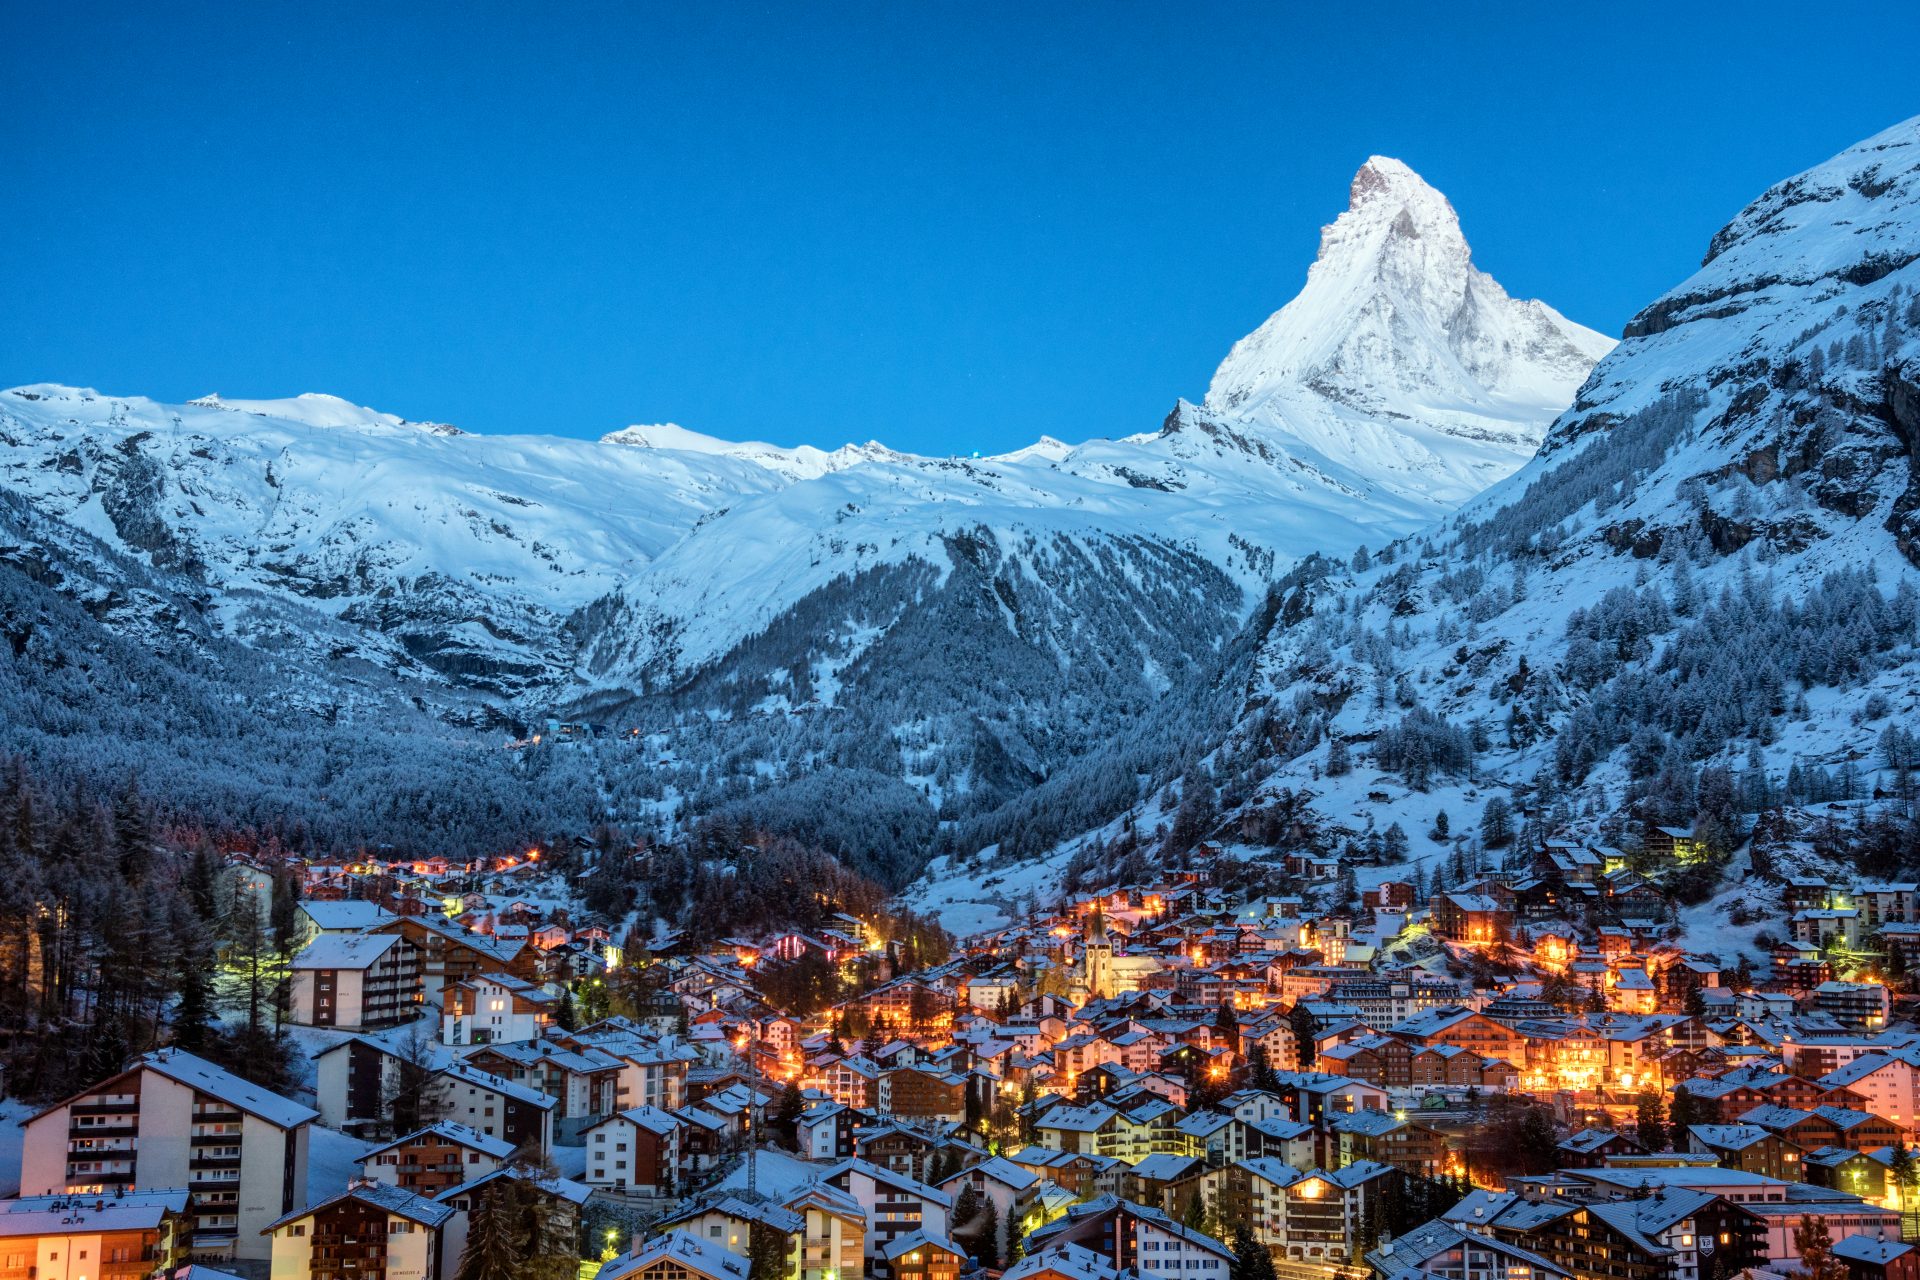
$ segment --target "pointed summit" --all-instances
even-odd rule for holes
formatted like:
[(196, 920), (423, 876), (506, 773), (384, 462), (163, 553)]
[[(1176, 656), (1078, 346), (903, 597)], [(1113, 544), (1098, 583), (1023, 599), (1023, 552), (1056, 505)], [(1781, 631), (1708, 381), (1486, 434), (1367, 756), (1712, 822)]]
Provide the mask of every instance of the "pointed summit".
[(1210, 414), (1281, 428), (1332, 462), (1361, 474), (1386, 474), (1388, 487), (1457, 500), (1512, 471), (1533, 453), (1551, 420), (1567, 406), (1593, 365), (1614, 343), (1570, 321), (1543, 303), (1514, 299), (1475, 265), (1456, 213), (1446, 198), (1400, 160), (1374, 155), (1361, 166), (1350, 185), (1348, 209), (1323, 229), (1319, 252), (1301, 294), (1233, 348), (1214, 376), (1204, 404)]

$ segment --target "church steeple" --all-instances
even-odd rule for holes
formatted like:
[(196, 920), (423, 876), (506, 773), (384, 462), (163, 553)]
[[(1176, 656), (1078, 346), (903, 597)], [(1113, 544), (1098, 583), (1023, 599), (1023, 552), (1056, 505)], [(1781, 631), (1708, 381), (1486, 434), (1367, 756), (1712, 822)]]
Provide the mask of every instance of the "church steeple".
[(1112, 947), (1108, 935), (1104, 913), (1097, 907), (1089, 917), (1085, 928), (1082, 964), (1082, 981), (1091, 1000), (1108, 999), (1114, 995), (1111, 971)]

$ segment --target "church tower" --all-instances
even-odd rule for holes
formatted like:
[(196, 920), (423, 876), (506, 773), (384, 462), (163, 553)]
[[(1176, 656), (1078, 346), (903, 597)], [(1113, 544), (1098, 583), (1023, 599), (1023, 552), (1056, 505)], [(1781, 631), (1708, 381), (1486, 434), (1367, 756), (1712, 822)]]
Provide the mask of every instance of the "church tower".
[(1088, 920), (1085, 932), (1083, 958), (1083, 982), (1090, 998), (1097, 1001), (1114, 997), (1111, 963), (1112, 950), (1103, 913), (1097, 907)]

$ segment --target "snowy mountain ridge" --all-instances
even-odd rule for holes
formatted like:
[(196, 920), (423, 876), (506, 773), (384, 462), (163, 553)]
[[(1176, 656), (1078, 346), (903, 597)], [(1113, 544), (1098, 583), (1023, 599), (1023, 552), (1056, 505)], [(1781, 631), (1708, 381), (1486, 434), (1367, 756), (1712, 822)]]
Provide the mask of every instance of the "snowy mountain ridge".
[[(855, 789), (886, 791), (897, 813), (977, 815), (1021, 794), (1104, 742), (1127, 733), (1232, 639), (1274, 579), (1310, 551), (1382, 544), (1419, 529), (1519, 463), (1605, 341), (1507, 295), (1474, 269), (1450, 206), (1402, 165), (1375, 159), (1362, 171), (1301, 296), (1230, 355), (1206, 405), (1179, 402), (1158, 430), (1071, 445), (1049, 437), (993, 458), (921, 457), (871, 443), (828, 449), (726, 441), (671, 423), (632, 426), (592, 439), (466, 433), (311, 394), (276, 401), (206, 397), (181, 406), (44, 384), (0, 392), (0, 476), (37, 511), (142, 562), (203, 616), (180, 640), (209, 654), (232, 640), (364, 683), (382, 672), (403, 696), (466, 724), (528, 723), (556, 713), (642, 731), (671, 784), (605, 772), (598, 786), (628, 820), (675, 818), (786, 786), (826, 765), (863, 771)], [(1255, 358), (1306, 321), (1367, 331), (1288, 363)], [(1392, 373), (1393, 394), (1363, 404), (1364, 360)]]

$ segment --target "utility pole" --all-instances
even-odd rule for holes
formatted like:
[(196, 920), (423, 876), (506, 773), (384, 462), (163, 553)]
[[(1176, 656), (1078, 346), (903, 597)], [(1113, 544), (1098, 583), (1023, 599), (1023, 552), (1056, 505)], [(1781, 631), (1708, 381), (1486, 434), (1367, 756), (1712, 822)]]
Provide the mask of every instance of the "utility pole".
[(745, 1117), (749, 1139), (747, 1151), (747, 1198), (750, 1203), (758, 1204), (757, 1183), (757, 1162), (758, 1128), (754, 1118), (755, 1108), (759, 1096), (757, 1064), (757, 1050), (759, 1027), (757, 1015), (750, 1018), (748, 1051), (749, 1083), (750, 1095)]

